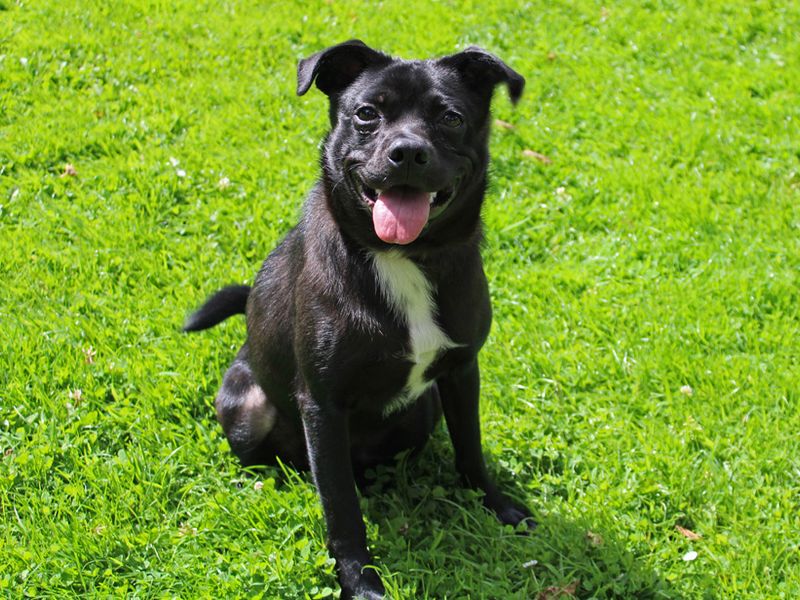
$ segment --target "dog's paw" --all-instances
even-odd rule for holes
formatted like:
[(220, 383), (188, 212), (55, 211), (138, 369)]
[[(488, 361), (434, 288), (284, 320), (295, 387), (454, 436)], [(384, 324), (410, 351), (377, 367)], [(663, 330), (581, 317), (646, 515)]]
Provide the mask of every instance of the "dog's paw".
[(342, 586), (341, 600), (385, 600), (385, 590), (382, 584), (380, 582), (378, 586), (368, 585), (370, 586), (359, 585), (355, 588), (347, 588)]
[(340, 574), (340, 584), (342, 588), (341, 600), (383, 600), (386, 594), (385, 589), (379, 577), (376, 572), (370, 569), (360, 570), (348, 570), (348, 572), (342, 571)]
[(385, 600), (385, 591), (369, 590), (358, 590), (351, 596), (345, 595), (344, 589), (341, 596), (342, 599), (351, 598), (354, 600)]
[(501, 494), (498, 494), (490, 498), (486, 496), (485, 501), (486, 507), (493, 511), (498, 519), (501, 523), (515, 527), (522, 525), (522, 532), (531, 531), (536, 528), (537, 524), (533, 518), (531, 512), (526, 507), (507, 498)]

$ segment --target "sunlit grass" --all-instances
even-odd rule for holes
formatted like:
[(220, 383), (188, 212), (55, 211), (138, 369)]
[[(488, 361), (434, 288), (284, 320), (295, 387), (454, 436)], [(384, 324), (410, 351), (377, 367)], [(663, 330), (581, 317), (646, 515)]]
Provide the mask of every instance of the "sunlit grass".
[(790, 598), (800, 596), (800, 317), (800, 8), (792, 2), (633, 3), (358, 3), (58, 3), (0, 1), (0, 585), (7, 597), (322, 597), (339, 594), (316, 495), (307, 476), (273, 470), (250, 477), (238, 467), (213, 416), (212, 401), (223, 372), (245, 335), (241, 319), (197, 336), (178, 332), (185, 314), (223, 283), (250, 282), (262, 259), (294, 222), (318, 171), (318, 145), (327, 125), (323, 95), (294, 96), (296, 59), (353, 36), (404, 58), (443, 55), (474, 43), (496, 52), (529, 80), (517, 109), (498, 91), (492, 144), (492, 186), (485, 206), (487, 266), (496, 320), (482, 357), (484, 445), (499, 480), (536, 512), (541, 527), (529, 538), (501, 528), (473, 494), (458, 490), (447, 433), (439, 431), (421, 458), (375, 474), (379, 484), (363, 502), (373, 552), (394, 598), (530, 598), (571, 588), (579, 598)]

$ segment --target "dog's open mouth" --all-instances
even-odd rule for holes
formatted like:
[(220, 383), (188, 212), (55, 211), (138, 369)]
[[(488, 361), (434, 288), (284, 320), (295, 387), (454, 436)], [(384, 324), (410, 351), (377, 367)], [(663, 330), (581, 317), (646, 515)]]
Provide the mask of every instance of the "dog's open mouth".
[(372, 188), (361, 182), (361, 193), (365, 202), (372, 212), (373, 224), (377, 236), (384, 242), (403, 245), (409, 244), (418, 238), (431, 217), (440, 211), (452, 198), (455, 192), (455, 186), (434, 192), (428, 192), (406, 185), (394, 186), (384, 190)]

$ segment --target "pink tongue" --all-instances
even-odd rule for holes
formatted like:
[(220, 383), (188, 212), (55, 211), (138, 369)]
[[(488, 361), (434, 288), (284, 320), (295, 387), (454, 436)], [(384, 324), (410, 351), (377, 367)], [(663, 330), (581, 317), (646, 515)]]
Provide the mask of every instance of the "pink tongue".
[(430, 194), (419, 191), (412, 191), (407, 188), (391, 188), (381, 192), (375, 202), (372, 213), (375, 232), (381, 240), (388, 243), (405, 245), (414, 241), (420, 234), (428, 220), (430, 208)]

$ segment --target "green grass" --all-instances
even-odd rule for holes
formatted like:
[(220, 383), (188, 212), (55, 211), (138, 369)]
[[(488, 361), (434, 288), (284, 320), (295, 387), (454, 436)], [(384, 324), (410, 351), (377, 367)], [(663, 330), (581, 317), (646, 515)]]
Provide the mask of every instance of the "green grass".
[[(488, 230), (485, 258), (496, 313), (493, 332), (482, 354), (484, 446), (499, 480), (535, 511), (541, 527), (528, 538), (499, 527), (473, 494), (458, 491), (446, 432), (440, 429), (421, 459), (378, 473), (378, 489), (363, 500), (372, 550), (394, 598), (535, 598), (549, 587), (576, 584), (579, 598), (794, 598), (800, 596), (800, 42), (800, 3), (787, 1), (566, 3), (469, 2), (325, 3), (53, 2), (1, 0), (0, 5), (0, 480), (0, 593), (10, 597), (231, 597), (316, 598), (339, 594), (315, 492), (307, 476), (273, 470), (251, 477), (238, 467), (213, 416), (213, 395), (245, 332), (240, 318), (202, 335), (184, 336), (178, 330), (186, 313), (222, 284), (251, 281), (259, 263), (293, 223), (317, 172), (318, 143), (327, 126), (324, 96), (294, 97), (296, 59), (353, 36), (399, 56), (443, 55), (473, 43), (493, 50), (529, 79), (526, 94), (516, 110), (499, 91), (494, 116), (514, 125), (492, 133), (492, 184), (484, 212)], [(522, 154), (527, 148), (547, 155), (550, 165)], [(676, 525), (703, 536), (690, 541)], [(62, 178), (67, 163), (78, 173)]]

